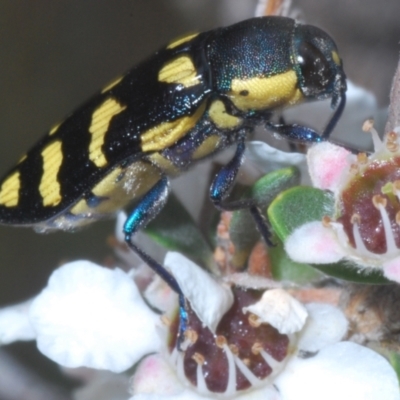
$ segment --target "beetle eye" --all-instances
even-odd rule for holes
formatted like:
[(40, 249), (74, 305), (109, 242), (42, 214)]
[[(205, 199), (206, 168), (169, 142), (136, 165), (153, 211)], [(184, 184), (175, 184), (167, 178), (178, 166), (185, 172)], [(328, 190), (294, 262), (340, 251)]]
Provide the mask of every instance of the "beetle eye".
[(303, 90), (306, 95), (312, 95), (310, 96), (321, 94), (327, 91), (329, 83), (333, 76), (329, 61), (321, 51), (316, 47), (314, 45), (304, 41), (299, 45), (297, 58), (297, 62), (301, 72), (302, 81), (301, 85)]

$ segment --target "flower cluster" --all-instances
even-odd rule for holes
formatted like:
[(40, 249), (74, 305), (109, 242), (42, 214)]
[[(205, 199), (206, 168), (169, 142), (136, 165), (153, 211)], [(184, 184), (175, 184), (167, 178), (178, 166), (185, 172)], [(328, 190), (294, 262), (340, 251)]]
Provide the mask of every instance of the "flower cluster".
[[(318, 303), (302, 305), (281, 288), (253, 287), (253, 278), (243, 275), (240, 286), (232, 282), (218, 281), (178, 253), (167, 253), (165, 266), (189, 271), (179, 282), (186, 296), (190, 298), (189, 325), (179, 349), (177, 339), (177, 296), (155, 277), (150, 285), (153, 289), (141, 291), (134, 282), (133, 277), (119, 269), (107, 269), (86, 261), (79, 261), (63, 265), (53, 273), (46, 288), (30, 302), (21, 306), (8, 307), (0, 311), (0, 339), (3, 343), (18, 340), (36, 339), (39, 350), (62, 366), (73, 368), (83, 366), (120, 372), (124, 371), (142, 359), (132, 379), (132, 400), (156, 398), (161, 395), (168, 399), (188, 399), (213, 398), (218, 395), (228, 398), (285, 399), (353, 398), (368, 392), (368, 398), (398, 399), (397, 379), (394, 372), (386, 360), (373, 351), (353, 343), (341, 341), (347, 330), (347, 322), (343, 314), (334, 306)], [(154, 304), (164, 304), (161, 320), (153, 310)], [(210, 289), (217, 292), (210, 310)], [(98, 388), (99, 382), (94, 379), (88, 387)], [(331, 388), (329, 383), (332, 379), (336, 382)]]

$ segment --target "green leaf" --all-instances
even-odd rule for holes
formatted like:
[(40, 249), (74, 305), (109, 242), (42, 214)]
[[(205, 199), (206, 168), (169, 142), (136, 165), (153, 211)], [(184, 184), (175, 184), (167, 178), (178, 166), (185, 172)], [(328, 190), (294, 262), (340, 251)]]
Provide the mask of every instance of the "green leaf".
[(333, 193), (314, 188), (302, 186), (297, 186), (279, 194), (271, 204), (268, 210), (268, 218), (274, 230), (281, 240), (284, 241), (297, 227), (316, 220), (321, 221), (324, 216), (329, 215), (333, 215), (334, 209), (334, 202)]
[(149, 223), (145, 229), (145, 233), (151, 237), (156, 242), (168, 250), (178, 251), (183, 254), (196, 263), (201, 266), (207, 266), (209, 270), (216, 273), (212, 250), (190, 215), (175, 196), (171, 194), (168, 199), (167, 203), (160, 214), (153, 220)]
[(374, 269), (362, 269), (347, 263), (346, 261), (341, 261), (335, 264), (310, 264), (315, 268), (324, 273), (335, 278), (352, 282), (356, 283), (367, 284), (394, 284), (384, 277), (380, 270)]
[(389, 356), (389, 361), (396, 373), (398, 379), (400, 380), (400, 354), (396, 352), (392, 351), (390, 351)]
[[(297, 168), (293, 167), (289, 167), (271, 172), (265, 175), (254, 183), (251, 187), (247, 189), (241, 199), (250, 198), (256, 201), (261, 210), (265, 210), (275, 197), (282, 191), (298, 183), (300, 179), (300, 174)], [(240, 255), (237, 260), (238, 267), (244, 265), (251, 250), (260, 237), (259, 233), (252, 217), (248, 210), (240, 210), (233, 213), (230, 225), (230, 237), (235, 247), (235, 253)]]

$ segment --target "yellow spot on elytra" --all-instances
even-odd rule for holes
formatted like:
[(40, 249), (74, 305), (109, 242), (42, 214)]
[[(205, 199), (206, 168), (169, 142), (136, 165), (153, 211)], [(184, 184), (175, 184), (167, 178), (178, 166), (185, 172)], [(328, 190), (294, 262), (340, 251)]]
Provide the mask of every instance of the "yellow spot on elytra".
[(44, 206), (55, 206), (59, 204), (62, 198), (60, 190), (61, 190), (60, 184), (57, 177), (59, 170), (63, 160), (62, 147), (62, 142), (58, 140), (45, 147), (41, 154), (43, 161), (43, 173), (39, 187), (39, 190), (42, 197)]
[(337, 52), (336, 51), (332, 51), (332, 58), (336, 65), (337, 64), (339, 67), (341, 64), (341, 60)]
[(60, 127), (61, 123), (60, 123), (56, 125), (51, 128), (49, 132), (49, 135), (53, 135), (58, 129)]
[(75, 215), (86, 214), (90, 212), (91, 211), (87, 204), (85, 199), (82, 199), (76, 203), (70, 210), (71, 213)]
[(137, 161), (125, 168), (117, 167), (107, 173), (100, 182), (95, 185), (92, 190), (92, 194), (102, 199), (96, 206), (89, 206), (85, 199), (78, 201), (69, 211), (75, 215), (85, 215), (89, 214), (94, 218), (102, 218), (120, 209), (125, 206), (130, 202), (142, 196), (160, 179), (160, 173), (159, 169), (148, 162), (141, 161)]
[(176, 175), (180, 172), (178, 168), (167, 158), (158, 152), (155, 152), (149, 156), (149, 160), (161, 170), (170, 176), (172, 175)]
[(110, 195), (113, 191), (115, 188), (116, 183), (118, 182), (118, 178), (121, 174), (123, 172), (122, 168), (118, 167), (114, 169), (103, 179), (92, 189), (92, 192), (97, 196), (102, 197), (106, 197)]
[(260, 110), (273, 108), (281, 106), (292, 105), (300, 102), (303, 97), (300, 90), (297, 86), (297, 77), (295, 71), (287, 71), (287, 72), (269, 77), (256, 77), (248, 79), (232, 79), (231, 90), (227, 93), (235, 106), (241, 110)]
[(17, 171), (8, 177), (3, 183), (0, 190), (0, 204), (9, 207), (13, 207), (18, 205), (20, 185), (21, 185), (20, 178), (20, 173)]
[(93, 112), (92, 119), (89, 131), (92, 135), (91, 141), (89, 147), (89, 158), (98, 167), (102, 167), (106, 165), (107, 161), (102, 150), (102, 146), (111, 121), (114, 116), (126, 109), (126, 106), (124, 106), (114, 99), (109, 98)]
[(195, 67), (192, 61), (189, 56), (184, 55), (172, 60), (167, 62), (162, 68), (159, 72), (158, 76), (158, 80), (161, 82), (178, 84), (182, 84), (185, 88), (191, 87), (197, 85), (201, 83), (200, 76), (197, 72)]
[(141, 135), (141, 143), (142, 151), (146, 152), (163, 150), (168, 147), (176, 143), (181, 138), (191, 129), (194, 127), (205, 111), (205, 103), (203, 103), (192, 116), (186, 116), (171, 122), (164, 122), (148, 130)]
[(183, 37), (177, 39), (170, 43), (167, 47), (167, 49), (172, 49), (179, 46), (180, 45), (189, 41), (195, 37), (198, 36), (199, 33), (193, 33), (195, 34), (190, 34)]
[(102, 89), (101, 93), (104, 93), (109, 90), (115, 86), (119, 83), (121, 82), (121, 81), (124, 77), (122, 76), (117, 78), (111, 82), (105, 87)]
[(211, 105), (209, 109), (209, 114), (210, 118), (217, 127), (221, 129), (231, 129), (236, 127), (241, 124), (242, 120), (241, 118), (228, 114), (226, 108), (224, 104), (221, 100), (215, 100)]
[(211, 154), (217, 149), (220, 142), (220, 137), (217, 135), (213, 135), (208, 137), (201, 143), (199, 147), (197, 147), (192, 156), (194, 160), (198, 160), (203, 158)]

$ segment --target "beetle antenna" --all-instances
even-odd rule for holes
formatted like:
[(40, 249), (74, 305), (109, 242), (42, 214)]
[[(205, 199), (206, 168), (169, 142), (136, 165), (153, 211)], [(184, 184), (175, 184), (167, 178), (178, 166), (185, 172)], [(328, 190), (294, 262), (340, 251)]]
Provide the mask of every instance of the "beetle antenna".
[(345, 92), (343, 92), (340, 97), (340, 101), (332, 117), (326, 126), (322, 134), (322, 138), (324, 139), (328, 139), (332, 131), (336, 125), (345, 107), (346, 101), (346, 96)]

